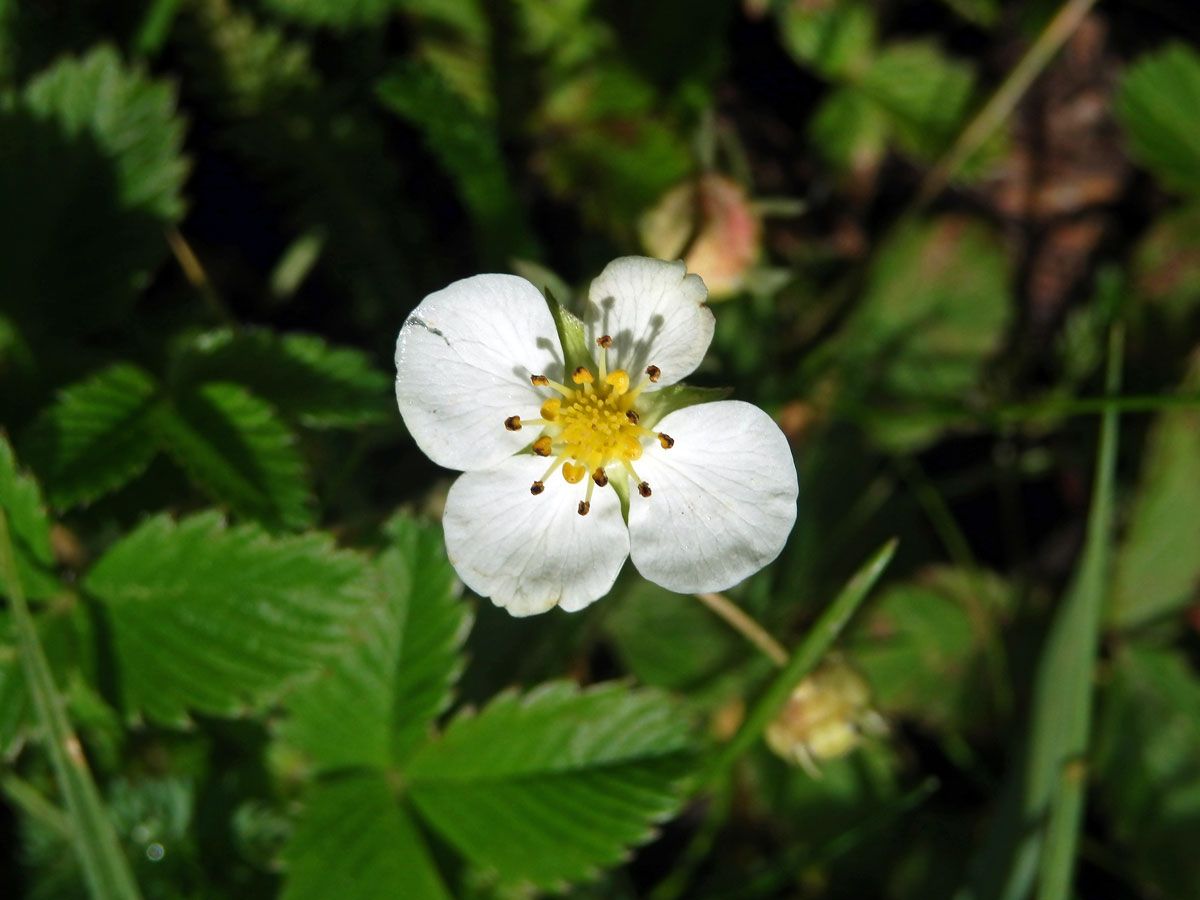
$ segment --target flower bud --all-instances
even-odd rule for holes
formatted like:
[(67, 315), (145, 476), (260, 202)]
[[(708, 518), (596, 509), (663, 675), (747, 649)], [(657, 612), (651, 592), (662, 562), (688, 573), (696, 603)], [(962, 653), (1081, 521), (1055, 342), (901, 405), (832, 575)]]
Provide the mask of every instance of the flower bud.
[(796, 686), (782, 711), (768, 727), (765, 736), (768, 746), (777, 754), (790, 762), (797, 763), (819, 778), (816, 763), (843, 757), (858, 746), (864, 734), (881, 732), (884, 728), (883, 719), (870, 708), (870, 688), (863, 676), (843, 660), (835, 659), (824, 663)]

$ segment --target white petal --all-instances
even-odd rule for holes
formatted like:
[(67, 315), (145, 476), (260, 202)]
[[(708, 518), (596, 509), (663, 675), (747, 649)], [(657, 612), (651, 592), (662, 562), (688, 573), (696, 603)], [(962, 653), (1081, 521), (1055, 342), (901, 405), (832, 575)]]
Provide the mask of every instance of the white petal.
[(612, 261), (592, 283), (584, 317), (590, 347), (598, 337), (607, 334), (614, 340), (609, 355), (608, 369), (624, 368), (636, 382), (648, 365), (656, 365), (661, 371), (660, 385), (674, 384), (690, 374), (701, 362), (712, 340), (715, 319), (707, 304), (707, 289), (698, 275), (686, 273), (686, 264), (641, 257), (624, 257)]
[(530, 375), (550, 373), (555, 379), (562, 376), (562, 354), (554, 323), (541, 293), (530, 282), (512, 275), (490, 274), (463, 279), (427, 296), (412, 312), (401, 329), (396, 346), (396, 395), (402, 417), (416, 443), (436, 464), (449, 468), (464, 470), (490, 467), (528, 444), (535, 436), (528, 429), (510, 433), (503, 424), (512, 414), (535, 419), (544, 396), (531, 385)]
[(558, 604), (570, 612), (580, 609), (608, 593), (629, 553), (629, 538), (613, 488), (594, 488), (589, 514), (580, 517), (577, 508), (585, 493), (585, 484), (570, 485), (557, 473), (546, 480), (544, 493), (532, 496), (529, 486), (544, 473), (549, 461), (528, 453), (506, 459), (493, 469), (464, 472), (449, 490), (443, 519), (448, 557), (461, 578), (472, 589), (518, 617), (543, 612)]
[(653, 494), (645, 499), (632, 492), (629, 514), (632, 560), (639, 571), (649, 580), (671, 590), (686, 593), (723, 590), (737, 584), (773, 560), (782, 549), (795, 521), (798, 489), (796, 470), (788, 441), (771, 418), (757, 407), (740, 401), (723, 401), (690, 406), (667, 415), (656, 427), (674, 439), (674, 446), (668, 451), (653, 443), (636, 465), (639, 475), (649, 483)]

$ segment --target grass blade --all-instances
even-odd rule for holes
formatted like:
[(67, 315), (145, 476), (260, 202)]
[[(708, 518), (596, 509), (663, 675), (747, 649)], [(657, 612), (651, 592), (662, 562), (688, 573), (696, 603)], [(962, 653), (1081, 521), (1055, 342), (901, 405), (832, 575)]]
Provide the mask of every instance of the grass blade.
[[(1035, 750), (1032, 760), (1044, 769), (1034, 781), (1047, 785), (1050, 803), (1038, 882), (1038, 897), (1042, 900), (1065, 900), (1069, 897), (1083, 808), (1086, 768), (1082, 760), (1087, 750), (1091, 722), (1094, 668), (1099, 642), (1101, 622), (1108, 595), (1112, 545), (1116, 458), (1118, 441), (1118, 413), (1112, 409), (1104, 415), (1101, 426), (1100, 445), (1083, 558), (1068, 596), (1056, 619), (1035, 689)], [(1110, 393), (1119, 389), (1123, 352), (1123, 332), (1115, 327), (1110, 334), (1106, 387)]]
[(72, 824), (74, 842), (91, 896), (97, 900), (138, 900), (140, 894), (89, 770), (80, 745), (67, 717), (62, 698), (56, 687), (18, 576), (5, 512), (0, 508), (0, 570), (10, 602), (21, 654), (34, 706), (45, 733), (47, 746)]

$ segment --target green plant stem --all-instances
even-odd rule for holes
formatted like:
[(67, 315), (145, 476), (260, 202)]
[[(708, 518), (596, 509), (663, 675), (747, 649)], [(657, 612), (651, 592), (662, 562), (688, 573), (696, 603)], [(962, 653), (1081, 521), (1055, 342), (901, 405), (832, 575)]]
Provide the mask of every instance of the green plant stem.
[(848, 582), (829, 607), (820, 617), (777, 676), (751, 710), (738, 732), (715, 756), (706, 774), (706, 780), (710, 783), (724, 776), (733, 764), (761, 735), (782, 709), (796, 686), (819, 662), (887, 567), (894, 554), (898, 541), (894, 538), (882, 546)]
[(80, 743), (69, 722), (61, 695), (57, 689), (18, 575), (5, 512), (0, 508), (0, 574), (10, 601), (19, 646), (34, 707), (45, 734), (47, 748), (64, 798), (76, 849), (91, 896), (97, 900), (138, 900), (140, 894), (90, 772)]
[(1067, 0), (995, 92), (963, 130), (950, 148), (929, 171), (922, 182), (911, 212), (919, 211), (940, 193), (969, 157), (980, 148), (1011, 114), (1023, 95), (1077, 28), (1094, 4), (1096, 0)]
[(752, 618), (720, 593), (702, 593), (695, 595), (700, 601), (764, 653), (776, 666), (784, 666), (788, 658), (786, 649), (781, 645)]
[(19, 808), (28, 816), (39, 821), (58, 834), (66, 841), (72, 842), (77, 838), (70, 817), (47, 799), (33, 786), (13, 774), (8, 774), (0, 778), (0, 790)]
[[(1087, 769), (1084, 759), (1089, 743), (1095, 661), (1098, 652), (1102, 617), (1107, 597), (1112, 544), (1115, 470), (1118, 441), (1118, 413), (1111, 409), (1102, 420), (1098, 465), (1092, 495), (1085, 547), (1077, 578), (1056, 620), (1047, 650), (1048, 658), (1039, 676), (1036, 699), (1045, 703), (1056, 722), (1041, 720), (1044, 727), (1056, 729), (1061, 744), (1057, 765), (1050, 764), (1049, 809), (1039, 874), (1038, 897), (1042, 900), (1067, 900), (1070, 894), (1083, 811)], [(1123, 330), (1117, 325), (1110, 333), (1106, 387), (1112, 392), (1119, 388), (1123, 355)]]

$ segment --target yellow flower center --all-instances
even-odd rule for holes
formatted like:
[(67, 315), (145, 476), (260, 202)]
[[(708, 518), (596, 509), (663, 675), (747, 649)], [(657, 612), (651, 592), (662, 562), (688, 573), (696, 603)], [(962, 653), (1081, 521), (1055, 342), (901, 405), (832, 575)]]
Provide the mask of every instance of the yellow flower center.
[(650, 486), (636, 474), (633, 464), (643, 455), (643, 441), (655, 438), (665, 450), (675, 443), (668, 435), (652, 431), (639, 425), (640, 416), (635, 408), (637, 399), (647, 385), (658, 380), (661, 370), (649, 365), (641, 382), (632, 388), (628, 372), (619, 369), (608, 373), (606, 366), (606, 353), (612, 339), (604, 335), (596, 341), (600, 347), (598, 373), (581, 366), (572, 373), (573, 387), (557, 383), (542, 375), (535, 375), (530, 379), (535, 386), (550, 388), (560, 396), (550, 396), (540, 407), (540, 418), (523, 421), (518, 415), (505, 419), (505, 428), (515, 431), (526, 425), (542, 426), (542, 433), (530, 447), (535, 456), (555, 457), (545, 474), (531, 485), (531, 494), (542, 494), (545, 480), (561, 467), (563, 477), (568, 483), (579, 484), (590, 474), (585, 496), (577, 508), (580, 515), (588, 514), (593, 488), (609, 485), (609, 470), (632, 479), (642, 497), (652, 496)]

